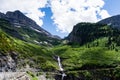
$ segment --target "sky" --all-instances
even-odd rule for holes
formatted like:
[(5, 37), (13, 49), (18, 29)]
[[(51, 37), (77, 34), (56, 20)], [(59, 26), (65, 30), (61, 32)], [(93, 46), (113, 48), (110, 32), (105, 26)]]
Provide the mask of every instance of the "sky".
[(19, 10), (24, 13), (25, 13), (25, 15), (34, 20), (39, 26), (43, 28), (49, 32), (54, 35), (57, 35), (63, 38), (67, 36), (72, 30), (74, 25), (81, 22), (96, 22), (102, 19), (104, 19), (111, 16), (120, 14), (120, 4), (119, 6), (120, 0), (0, 0), (0, 12), (5, 13), (8, 11), (12, 11)]

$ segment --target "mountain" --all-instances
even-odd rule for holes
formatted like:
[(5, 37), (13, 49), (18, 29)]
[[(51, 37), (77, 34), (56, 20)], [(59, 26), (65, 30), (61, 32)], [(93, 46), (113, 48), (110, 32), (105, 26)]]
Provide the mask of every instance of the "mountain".
[(34, 43), (38, 44), (42, 44), (47, 45), (45, 44), (50, 45), (55, 45), (60, 43), (60, 38), (53, 35), (48, 32), (42, 28), (38, 25), (37, 26), (36, 22), (31, 19), (27, 17), (21, 12), (17, 10), (17, 11), (12, 12), (8, 11), (6, 14), (0, 13), (0, 19), (1, 17), (0, 23), (3, 24), (5, 24), (1, 26), (1, 30), (2, 29), (7, 33), (14, 37), (18, 38), (25, 41)]
[(120, 15), (116, 15), (111, 17), (110, 17), (102, 20), (98, 22), (98, 23), (110, 25), (110, 26), (120, 29)]
[(105, 25), (93, 23), (78, 23), (78, 24), (74, 26), (73, 31), (69, 34), (67, 38), (69, 41), (69, 42), (73, 43), (71, 42), (82, 45), (88, 42), (94, 41), (96, 39), (101, 37), (105, 37), (109, 35), (111, 28)]
[[(102, 37), (113, 37), (113, 40), (116, 41), (117, 41), (118, 37), (117, 39), (118, 36), (119, 38), (120, 30), (108, 25), (100, 23), (78, 23), (78, 24), (74, 26), (73, 31), (68, 35), (67, 39), (68, 39), (70, 43), (74, 43), (82, 45), (87, 43), (90, 42), (91, 42)], [(118, 41), (117, 43), (119, 44)]]

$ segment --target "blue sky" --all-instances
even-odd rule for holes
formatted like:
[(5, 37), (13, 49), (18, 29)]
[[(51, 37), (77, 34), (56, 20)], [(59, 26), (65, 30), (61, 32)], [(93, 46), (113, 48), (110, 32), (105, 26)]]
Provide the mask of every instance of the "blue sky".
[(43, 21), (44, 23), (42, 27), (49, 32), (54, 35), (57, 35), (63, 38), (67, 36), (69, 34), (67, 33), (62, 33), (58, 31), (56, 31), (57, 26), (56, 26), (51, 18), (53, 14), (52, 13), (50, 7), (46, 7), (48, 8), (42, 8), (41, 11), (44, 11), (46, 14), (46, 16), (44, 16)]
[(111, 16), (115, 15), (119, 15), (120, 13), (120, 0), (104, 0), (105, 2), (105, 4), (103, 8), (106, 9)]
[(75, 25), (80, 22), (96, 22), (102, 19), (104, 19), (111, 16), (120, 14), (120, 4), (119, 6), (120, 0), (0, 0), (0, 12), (6, 13), (8, 11), (12, 11), (19, 10), (24, 13), (28, 13), (24, 15), (26, 15), (27, 16), (35, 21), (36, 21), (37, 24), (54, 35), (57, 35), (63, 38), (64, 37), (68, 35), (72, 30), (74, 25)]

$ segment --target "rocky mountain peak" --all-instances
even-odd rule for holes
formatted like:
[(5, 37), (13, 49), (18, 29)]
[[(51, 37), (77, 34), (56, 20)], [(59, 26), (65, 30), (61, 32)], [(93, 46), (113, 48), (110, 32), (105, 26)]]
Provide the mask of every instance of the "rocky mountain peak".
[(25, 18), (25, 15), (21, 12), (18, 10), (13, 12), (9, 11), (5, 14), (7, 15), (5, 16), (15, 18), (20, 18), (24, 16)]
[(18, 25), (21, 26), (26, 26), (31, 27), (38, 26), (33, 20), (27, 17), (21, 12), (18, 10), (17, 10), (13, 12), (9, 11), (6, 13), (6, 16), (11, 23), (18, 26)]

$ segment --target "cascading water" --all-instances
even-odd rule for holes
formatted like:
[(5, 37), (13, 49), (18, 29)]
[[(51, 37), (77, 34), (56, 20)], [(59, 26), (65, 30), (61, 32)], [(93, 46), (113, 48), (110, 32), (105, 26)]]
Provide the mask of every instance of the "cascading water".
[(60, 71), (64, 71), (63, 70), (61, 62), (59, 55), (58, 57), (57, 61), (58, 59), (58, 63), (60, 70)]
[(64, 72), (64, 68), (63, 70), (61, 62), (59, 55), (58, 58), (57, 58), (60, 71), (62, 72), (62, 80), (64, 80), (64, 78), (66, 75)]

